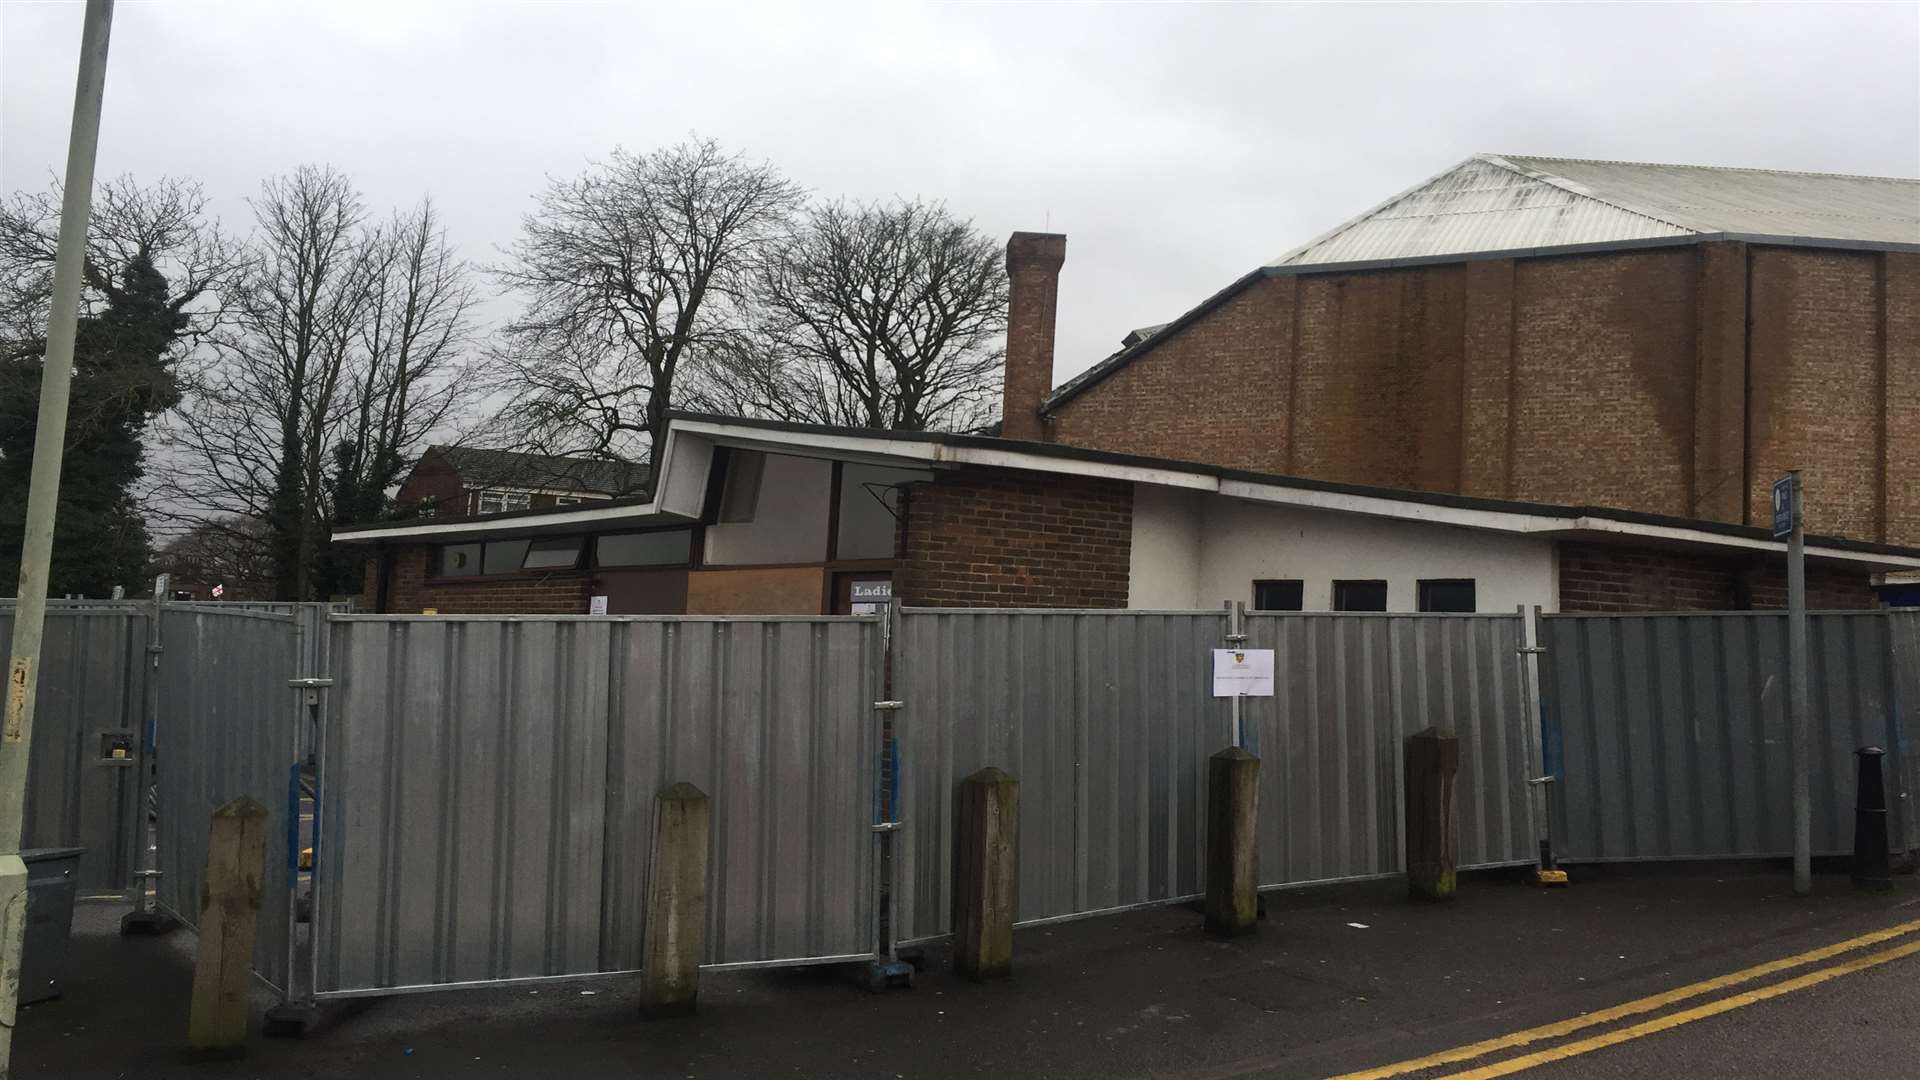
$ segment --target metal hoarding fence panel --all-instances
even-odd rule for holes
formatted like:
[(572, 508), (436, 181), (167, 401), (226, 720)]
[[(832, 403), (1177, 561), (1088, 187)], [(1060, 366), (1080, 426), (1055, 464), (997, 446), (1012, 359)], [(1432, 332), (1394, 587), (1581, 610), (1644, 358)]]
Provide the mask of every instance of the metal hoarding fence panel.
[(332, 622), (334, 683), (322, 739), (321, 835), (316, 857), (317, 991), (323, 996), (631, 971), (639, 967), (655, 796), (675, 781), (691, 781), (713, 800), (706, 962), (713, 965), (795, 962), (874, 951), (873, 846), (868, 827), (875, 765), (872, 712), (880, 627), (873, 619), (530, 618), (390, 619), (355, 617)]
[(1344, 614), (1254, 614), (1247, 617), (1248, 647), (1275, 649), (1276, 697), (1244, 700), (1248, 748), (1262, 757), (1260, 855), (1261, 884), (1271, 886), (1391, 874), (1404, 871), (1402, 771), (1405, 737), (1430, 726), (1454, 731), (1461, 743), (1456, 785), (1459, 835), (1458, 863), (1464, 868), (1528, 863), (1535, 854), (1527, 780), (1531, 742), (1521, 688), (1521, 618), (1517, 615), (1362, 615)]
[[(1785, 616), (1779, 612), (1657, 615), (1558, 615), (1542, 619), (1543, 704), (1556, 782), (1554, 822), (1556, 849), (1569, 861), (1777, 856), (1792, 852), (1791, 758), (1785, 711), (1787, 680)], [(1910, 768), (1902, 768), (1900, 702), (1913, 680), (1896, 660), (1897, 633), (1909, 616), (1877, 612), (1810, 614), (1812, 848), (1818, 854), (1840, 854), (1852, 851), (1855, 749), (1870, 744), (1890, 749), (1887, 779), (1895, 812), (1890, 827), (1896, 842), (1913, 837)]]
[[(140, 764), (147, 667), (144, 662), (149, 622), (146, 610), (123, 605), (115, 608), (54, 605), (47, 609), (40, 667), (23, 840), (26, 848), (80, 846), (87, 850), (79, 862), (78, 888), (84, 893), (123, 893), (130, 888), (135, 862), (143, 776)], [(0, 601), (0, 641), (12, 640), (13, 601)], [(105, 744), (110, 732), (129, 757), (115, 760)]]
[(1231, 739), (1228, 702), (1209, 696), (1209, 651), (1221, 645), (1228, 624), (1222, 612), (910, 610), (903, 612), (896, 657), (896, 694), (905, 704), (898, 718), (906, 839), (900, 857), (897, 937), (908, 943), (950, 932), (956, 785), (985, 766), (999, 766), (1020, 782), (1018, 921), (1028, 923), (1191, 897), (1202, 890), (1206, 757)]
[(162, 611), (162, 646), (157, 674), (161, 681), (154, 731), (158, 756), (158, 839), (161, 875), (157, 891), (161, 905), (195, 928), (199, 919), (211, 813), (240, 795), (253, 798), (267, 809), (266, 867), (257, 926), (254, 972), (276, 990), (288, 990), (292, 857), (288, 841), (289, 788), (296, 755), (295, 696), (288, 684), (297, 666), (295, 620), (289, 615), (165, 606)]

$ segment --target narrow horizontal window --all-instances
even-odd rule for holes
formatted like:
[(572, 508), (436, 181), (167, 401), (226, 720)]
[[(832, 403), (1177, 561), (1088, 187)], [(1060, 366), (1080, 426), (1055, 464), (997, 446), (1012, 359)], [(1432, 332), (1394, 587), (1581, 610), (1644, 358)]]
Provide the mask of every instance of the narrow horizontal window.
[(682, 566), (688, 564), (691, 552), (691, 530), (681, 529), (642, 533), (604, 534), (595, 539), (595, 565), (600, 567), (655, 566)]
[(1287, 580), (1257, 580), (1253, 582), (1253, 608), (1260, 611), (1303, 611), (1303, 581), (1291, 579)]
[(1476, 611), (1476, 587), (1474, 579), (1433, 579), (1418, 582), (1418, 610), (1422, 612), (1469, 613)]
[(1333, 606), (1335, 611), (1356, 612), (1385, 612), (1387, 608), (1387, 582), (1383, 580), (1335, 580), (1333, 584)]

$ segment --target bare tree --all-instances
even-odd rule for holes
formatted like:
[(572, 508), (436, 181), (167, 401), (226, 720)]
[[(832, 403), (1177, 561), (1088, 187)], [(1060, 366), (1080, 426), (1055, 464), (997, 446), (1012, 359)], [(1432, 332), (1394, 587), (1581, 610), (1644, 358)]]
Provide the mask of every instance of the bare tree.
[(272, 538), (260, 519), (236, 516), (221, 516), (196, 524), (161, 546), (149, 568), (150, 574), (167, 573), (174, 576), (176, 585), (224, 585), (226, 600), (271, 600), (275, 591), (275, 569), (272, 553)]
[(494, 358), (513, 394), (495, 419), (500, 441), (549, 454), (611, 458), (650, 457), (661, 441), (679, 381), (689, 368), (717, 359), (746, 326), (745, 302), (751, 275), (765, 246), (785, 230), (802, 192), (772, 167), (727, 154), (711, 140), (696, 140), (648, 154), (618, 152), (574, 179), (552, 181), (524, 222), (511, 263), (498, 271), (501, 282), (525, 296), (525, 311), (508, 327)]
[(373, 520), (385, 509), (385, 492), (401, 480), (411, 449), (421, 444), (479, 392), (475, 380), (457, 378), (469, 340), (474, 293), (468, 264), (454, 252), (430, 198), (409, 211), (396, 213), (382, 232), (368, 240), (372, 280), (368, 306), (357, 330), (361, 361), (349, 374), (342, 430), (334, 446), (335, 466), (332, 517), (338, 523)]
[(812, 208), (797, 231), (774, 246), (760, 274), (758, 334), (703, 386), (703, 396), (746, 413), (858, 427), (910, 430), (974, 426), (985, 419), (1000, 394), (1008, 291), (999, 245), (937, 203), (898, 201), (888, 204), (829, 203)]
[(347, 177), (331, 168), (307, 167), (266, 182), (253, 206), (257, 228), (251, 263), (231, 302), (229, 325), (217, 334), (170, 426), (182, 460), (168, 495), (195, 522), (238, 515), (266, 524), (280, 599), (312, 599), (333, 585), (324, 553), (338, 495), (347, 493), (352, 514), (378, 515), (360, 503), (395, 479), (402, 464), (472, 386), (461, 377), (472, 292), (466, 267), (453, 253), (429, 203), (396, 218), (390, 228), (369, 228), (362, 198)]

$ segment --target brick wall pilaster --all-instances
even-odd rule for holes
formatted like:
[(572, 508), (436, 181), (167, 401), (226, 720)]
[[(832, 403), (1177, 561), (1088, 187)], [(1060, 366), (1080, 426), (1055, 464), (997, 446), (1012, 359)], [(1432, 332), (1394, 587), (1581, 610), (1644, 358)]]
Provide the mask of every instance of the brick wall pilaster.
[(1892, 251), (1881, 255), (1883, 280), (1881, 318), (1883, 350), (1884, 390), (1881, 403), (1884, 445), (1881, 458), (1883, 542), (1920, 546), (1920, 254)]
[(1513, 427), (1514, 259), (1502, 259), (1468, 263), (1466, 269), (1463, 363), (1464, 369), (1460, 493), (1483, 497), (1510, 497), (1512, 484)]
[(1696, 370), (1693, 448), (1692, 515), (1699, 518), (1746, 525), (1746, 473), (1748, 276), (1747, 245), (1736, 242), (1714, 242), (1699, 245), (1699, 283), (1697, 295)]

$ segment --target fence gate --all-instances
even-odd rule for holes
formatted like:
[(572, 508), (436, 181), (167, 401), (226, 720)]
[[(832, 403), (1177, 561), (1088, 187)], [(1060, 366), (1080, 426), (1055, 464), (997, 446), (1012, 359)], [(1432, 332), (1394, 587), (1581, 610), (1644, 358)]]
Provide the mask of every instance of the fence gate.
[(293, 920), (302, 734), (307, 724), (299, 693), (289, 683), (302, 675), (303, 620), (315, 624), (322, 615), (161, 605), (154, 738), (158, 759), (157, 799), (160, 906), (198, 930), (211, 813), (226, 802), (246, 795), (268, 810), (267, 854), (253, 968), (257, 976), (285, 997), (294, 993), (296, 930)]
[[(1549, 769), (1557, 776), (1553, 814), (1555, 846), (1570, 861), (1782, 856), (1792, 853), (1791, 751), (1787, 722), (1786, 618), (1778, 612), (1671, 615), (1556, 615), (1542, 619), (1544, 726)], [(1809, 615), (1811, 730), (1812, 851), (1838, 855), (1852, 849), (1855, 749), (1870, 744), (1885, 748), (1891, 838), (1896, 851), (1920, 845), (1914, 807), (1915, 749), (1908, 731), (1920, 705), (1920, 612), (1884, 611)]]
[(877, 617), (352, 617), (332, 621), (334, 678), (321, 738), (319, 831), (315, 875), (315, 997), (331, 998), (629, 973), (639, 969), (655, 796), (675, 781), (691, 781), (712, 799), (706, 967), (755, 967), (870, 959), (876, 953), (875, 848), (870, 820), (878, 750), (874, 718), (881, 629)]

